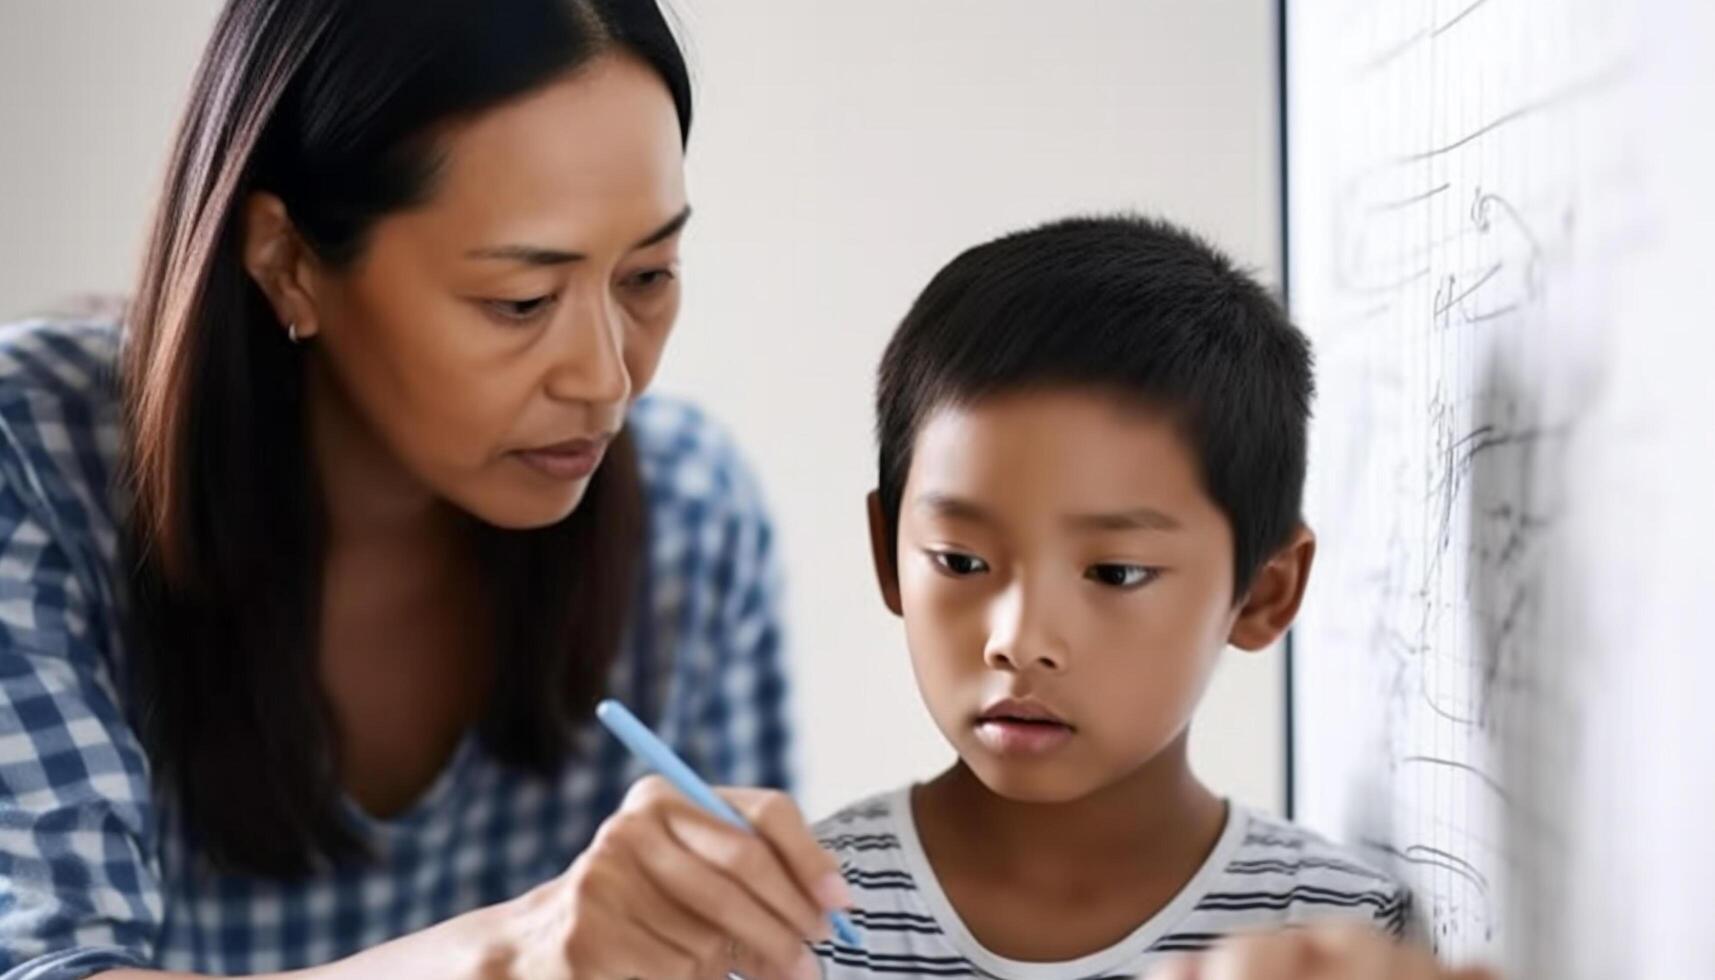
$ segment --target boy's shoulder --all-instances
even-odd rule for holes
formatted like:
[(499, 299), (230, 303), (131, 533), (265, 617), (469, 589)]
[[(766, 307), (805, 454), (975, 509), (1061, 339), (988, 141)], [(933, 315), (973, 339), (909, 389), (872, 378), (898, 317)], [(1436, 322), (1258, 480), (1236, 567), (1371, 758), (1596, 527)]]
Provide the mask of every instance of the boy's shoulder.
[(1409, 891), (1402, 882), (1354, 848), (1334, 843), (1309, 828), (1235, 804), (1232, 809), (1231, 848), (1217, 879), (1198, 902), (1198, 911), (1273, 918), (1288, 922), (1347, 917), (1370, 920), (1398, 935), (1403, 930), (1410, 905)]
[(1394, 878), (1375, 862), (1363, 856), (1358, 849), (1335, 843), (1308, 827), (1247, 807), (1234, 804), (1232, 818), (1242, 822), (1242, 837), (1238, 838), (1233, 860), (1284, 865), (1295, 871), (1325, 871), (1336, 877), (1346, 877), (1356, 881), (1396, 883)]
[(843, 808), (814, 825), (813, 832), (821, 846), (846, 864), (861, 855), (875, 856), (898, 851), (902, 848), (901, 808), (909, 805), (909, 789), (897, 789), (864, 798)]

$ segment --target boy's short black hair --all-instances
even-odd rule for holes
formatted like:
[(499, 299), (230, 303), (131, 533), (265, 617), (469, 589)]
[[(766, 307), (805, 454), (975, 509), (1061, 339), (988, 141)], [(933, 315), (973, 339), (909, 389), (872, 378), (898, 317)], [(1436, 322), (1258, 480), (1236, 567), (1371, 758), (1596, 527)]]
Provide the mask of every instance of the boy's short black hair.
[(1273, 296), (1215, 247), (1169, 222), (1132, 215), (1069, 218), (998, 238), (963, 252), (933, 278), (897, 329), (882, 359), (877, 393), (880, 498), (891, 542), (894, 538), (917, 431), (932, 411), (948, 403), (968, 404), (990, 395), (1023, 389), (1072, 386), (1103, 389), (1147, 407), (1169, 412), (1199, 460), (1205, 491), (1230, 521), (1234, 539), (1235, 601), (1243, 595), (1257, 570), (1300, 524), (1308, 423), (1313, 387), (1310, 345)]

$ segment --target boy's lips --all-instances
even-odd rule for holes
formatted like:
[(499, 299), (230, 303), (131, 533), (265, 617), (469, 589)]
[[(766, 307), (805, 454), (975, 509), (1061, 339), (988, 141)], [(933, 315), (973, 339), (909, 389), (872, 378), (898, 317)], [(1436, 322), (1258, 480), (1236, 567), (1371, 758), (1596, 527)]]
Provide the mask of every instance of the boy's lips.
[(977, 738), (993, 751), (1005, 755), (1039, 755), (1048, 753), (1069, 741), (1077, 729), (1041, 702), (1025, 698), (1005, 698), (990, 704), (976, 718), (974, 727)]
[(1000, 720), (1051, 723), (1069, 726), (1060, 715), (1038, 700), (1028, 697), (1007, 697), (990, 702), (982, 711), (978, 717), (978, 721)]

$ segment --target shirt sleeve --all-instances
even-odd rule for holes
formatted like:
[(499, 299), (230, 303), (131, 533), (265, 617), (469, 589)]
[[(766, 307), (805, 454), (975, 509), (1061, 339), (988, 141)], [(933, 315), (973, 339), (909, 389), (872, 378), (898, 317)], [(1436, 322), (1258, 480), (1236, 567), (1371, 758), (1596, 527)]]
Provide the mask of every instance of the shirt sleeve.
[(92, 614), (91, 584), (74, 570), (68, 551), (49, 529), (62, 527), (48, 506), (44, 484), (4, 419), (0, 419), (0, 586), (0, 980), (74, 980), (113, 968), (147, 965), (163, 913), (158, 873), (151, 863), (151, 812), (147, 766), (139, 741), (123, 717)]

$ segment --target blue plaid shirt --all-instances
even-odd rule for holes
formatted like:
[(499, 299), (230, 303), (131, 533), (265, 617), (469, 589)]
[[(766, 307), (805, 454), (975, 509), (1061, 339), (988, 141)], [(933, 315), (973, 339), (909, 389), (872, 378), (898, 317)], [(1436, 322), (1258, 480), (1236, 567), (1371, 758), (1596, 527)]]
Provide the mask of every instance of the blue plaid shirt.
[[(119, 339), (111, 325), (34, 322), (0, 328), (0, 980), (70, 980), (118, 967), (152, 967), (216, 974), (249, 974), (318, 965), (525, 891), (565, 870), (640, 772), (619, 746), (586, 725), (579, 759), (550, 781), (499, 765), (469, 736), (422, 799), (401, 816), (378, 821), (348, 802), (349, 818), (374, 842), (376, 861), (293, 884), (216, 872), (187, 842), (173, 803), (153, 790), (148, 759), (126, 718), (119, 608), (123, 593), (112, 478), (121, 440), (114, 371)], [(787, 779), (788, 729), (771, 531), (753, 483), (728, 440), (685, 404), (649, 397), (630, 415), (648, 495), (648, 557), (627, 644), (613, 670), (609, 690), (639, 710), (697, 768), (718, 783), (783, 786)]]

